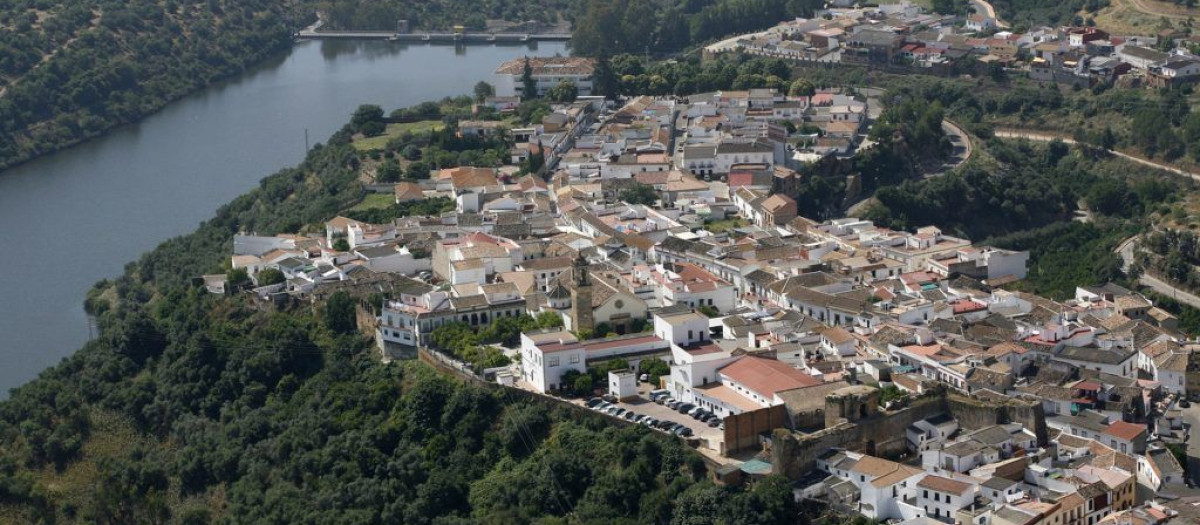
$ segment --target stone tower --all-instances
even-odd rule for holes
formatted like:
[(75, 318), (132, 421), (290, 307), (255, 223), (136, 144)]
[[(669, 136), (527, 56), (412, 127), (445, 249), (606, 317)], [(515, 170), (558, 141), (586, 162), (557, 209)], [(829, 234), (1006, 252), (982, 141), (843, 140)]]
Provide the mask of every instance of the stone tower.
[(845, 422), (856, 423), (872, 417), (877, 414), (879, 403), (879, 391), (871, 387), (860, 385), (855, 385), (842, 388), (826, 396), (826, 406), (825, 410), (826, 428), (832, 427)]
[(577, 333), (581, 331), (592, 331), (595, 327), (592, 303), (592, 286), (588, 274), (588, 262), (581, 252), (574, 262), (572, 272), (573, 285), (571, 292), (571, 308), (570, 312), (571, 322), (571, 328)]

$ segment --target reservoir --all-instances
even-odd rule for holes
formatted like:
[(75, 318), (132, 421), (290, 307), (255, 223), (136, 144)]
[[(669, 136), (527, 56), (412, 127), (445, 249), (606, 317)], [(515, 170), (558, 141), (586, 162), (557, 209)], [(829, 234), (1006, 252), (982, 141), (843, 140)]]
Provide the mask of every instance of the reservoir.
[(79, 348), (92, 334), (81, 304), (88, 289), (98, 280), (119, 276), (124, 266), (168, 238), (191, 232), (221, 205), (254, 187), (261, 178), (301, 161), (305, 153), (305, 129), (311, 143), (321, 142), (347, 122), (358, 104), (380, 104), (386, 111), (452, 95), (469, 94), (479, 80), (494, 82), (492, 72), (504, 61), (525, 56), (567, 55), (565, 42), (469, 46), (409, 44), (378, 41), (305, 41), (251, 71), (183, 98), (137, 124), (119, 128), (102, 137), (0, 173), (0, 244), (9, 250), (8, 264), (0, 274), (0, 398)]

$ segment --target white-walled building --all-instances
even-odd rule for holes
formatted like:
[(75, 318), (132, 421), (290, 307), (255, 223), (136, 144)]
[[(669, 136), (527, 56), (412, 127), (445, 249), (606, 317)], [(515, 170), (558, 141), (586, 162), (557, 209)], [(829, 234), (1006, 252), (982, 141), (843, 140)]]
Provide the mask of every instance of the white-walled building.
[(931, 474), (926, 476), (918, 482), (917, 506), (923, 510), (926, 516), (937, 518), (953, 518), (958, 510), (972, 504), (974, 499), (975, 485), (954, 479)]
[(595, 61), (589, 58), (579, 57), (528, 57), (508, 61), (502, 64), (495, 72), (497, 78), (496, 87), (497, 96), (519, 96), (527, 98), (523, 92), (524, 85), (522, 81), (527, 61), (530, 67), (532, 77), (536, 83), (538, 91), (537, 96), (545, 95), (547, 91), (562, 82), (571, 82), (575, 84), (579, 96), (591, 96), (593, 86), (592, 78), (595, 70)]
[(636, 398), (638, 394), (637, 387), (637, 376), (635, 372), (631, 370), (626, 369), (618, 371), (610, 371), (608, 377), (608, 390), (610, 394), (621, 400)]
[(555, 330), (546, 332), (522, 333), (521, 338), (521, 359), (522, 379), (531, 385), (537, 392), (544, 393), (562, 388), (562, 376), (569, 370), (574, 370), (582, 373), (586, 371), (585, 349), (571, 333), (564, 330)]

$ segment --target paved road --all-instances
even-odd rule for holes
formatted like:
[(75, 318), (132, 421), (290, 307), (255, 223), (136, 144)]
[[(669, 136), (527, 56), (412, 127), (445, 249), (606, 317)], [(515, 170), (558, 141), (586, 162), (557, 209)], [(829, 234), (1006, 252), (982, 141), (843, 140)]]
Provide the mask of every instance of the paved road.
[(1000, 20), (996, 14), (994, 7), (990, 3), (985, 0), (971, 0), (971, 4), (975, 7), (975, 12), (985, 14), (995, 20), (996, 20), (996, 25), (1000, 28), (1010, 28), (1009, 24)]
[[(1075, 144), (1074, 140), (1068, 137), (1047, 132), (1032, 132), (1005, 130), (995, 130), (995, 136), (1003, 138), (1021, 138), (1030, 140), (1045, 141), (1059, 140), (1068, 144)], [(1144, 165), (1194, 179), (1200, 182), (1200, 175), (1168, 165), (1155, 162), (1139, 157), (1114, 150), (1106, 150), (1107, 152), (1119, 157)]]
[[(1139, 280), (1141, 284), (1150, 288), (1158, 293), (1194, 307), (1200, 308), (1200, 297), (1171, 285), (1151, 275), (1143, 274)], [(1137, 236), (1123, 241), (1116, 250), (1123, 260), (1123, 270), (1127, 272), (1134, 261), (1134, 254)]]
[[(956, 149), (949, 160), (941, 167), (941, 171), (933, 173), (926, 174), (924, 178), (930, 178), (941, 175), (960, 166), (968, 160), (973, 153), (973, 145), (968, 134), (958, 125), (948, 120), (944, 120), (942, 126)], [(851, 217), (858, 217), (874, 199), (873, 195), (869, 196), (847, 207), (846, 216)]]
[(942, 124), (942, 128), (949, 138), (954, 147), (954, 151), (951, 156), (943, 166), (940, 172), (927, 175), (926, 178), (941, 175), (950, 170), (957, 168), (967, 161), (971, 156), (973, 152), (973, 146), (969, 136), (962, 128), (952, 121), (947, 120), (943, 120)]

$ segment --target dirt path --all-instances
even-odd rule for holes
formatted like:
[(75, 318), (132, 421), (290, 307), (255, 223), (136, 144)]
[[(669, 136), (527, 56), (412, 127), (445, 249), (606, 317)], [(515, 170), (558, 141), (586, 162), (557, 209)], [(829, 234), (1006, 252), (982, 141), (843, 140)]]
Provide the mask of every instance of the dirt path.
[[(1068, 137), (1047, 132), (1031, 132), (1007, 130), (995, 130), (995, 136), (1003, 138), (1021, 138), (1031, 140), (1046, 141), (1059, 140), (1068, 144), (1075, 144), (1074, 140)], [(1164, 164), (1159, 163), (1129, 154), (1114, 150), (1105, 150), (1114, 155), (1146, 166), (1166, 171), (1200, 181), (1200, 175)]]

